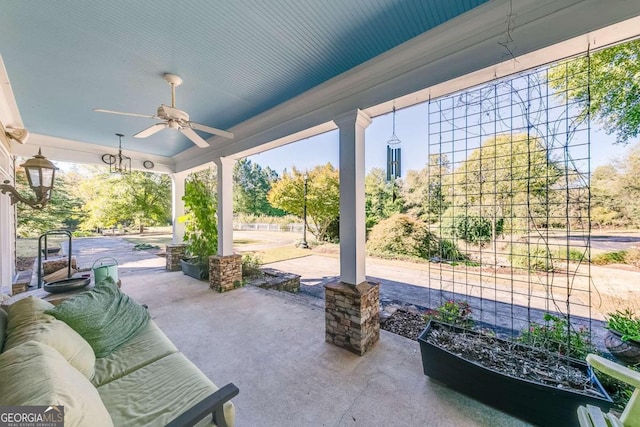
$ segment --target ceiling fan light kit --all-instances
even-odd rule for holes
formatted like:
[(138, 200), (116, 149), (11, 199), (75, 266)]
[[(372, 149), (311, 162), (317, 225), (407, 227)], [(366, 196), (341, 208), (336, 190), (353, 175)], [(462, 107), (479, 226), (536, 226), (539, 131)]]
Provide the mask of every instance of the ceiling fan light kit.
[(183, 83), (183, 79), (174, 74), (166, 73), (163, 78), (171, 85), (171, 106), (162, 104), (158, 107), (156, 115), (146, 115), (135, 113), (131, 113), (101, 109), (96, 109), (93, 111), (106, 113), (124, 115), (162, 120), (162, 122), (153, 125), (135, 134), (134, 138), (146, 138), (166, 128), (178, 130), (199, 147), (204, 148), (209, 146), (206, 140), (196, 133), (193, 129), (231, 139), (234, 137), (233, 133), (190, 121), (188, 113), (175, 107), (175, 88)]

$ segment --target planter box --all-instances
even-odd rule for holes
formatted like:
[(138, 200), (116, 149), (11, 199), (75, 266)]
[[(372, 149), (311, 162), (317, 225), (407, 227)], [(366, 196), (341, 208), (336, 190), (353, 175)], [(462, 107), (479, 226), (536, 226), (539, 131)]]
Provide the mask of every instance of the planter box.
[[(521, 419), (542, 426), (578, 426), (577, 408), (582, 405), (589, 404), (600, 407), (605, 413), (612, 405), (612, 401), (602, 387), (588, 365), (580, 360), (566, 357), (561, 358), (566, 364), (581, 369), (592, 379), (594, 388), (598, 389), (604, 397), (598, 397), (518, 378), (487, 368), (427, 342), (427, 338), (434, 329), (447, 328), (456, 332), (479, 335), (479, 333), (431, 320), (418, 339), (421, 351), (424, 374), (466, 395)], [(509, 342), (512, 347), (532, 348), (526, 346)], [(498, 341), (508, 342), (495, 338)]]
[(188, 259), (181, 259), (180, 262), (183, 273), (198, 280), (204, 280), (208, 279), (209, 275), (209, 267), (207, 263), (201, 263), (196, 260)]

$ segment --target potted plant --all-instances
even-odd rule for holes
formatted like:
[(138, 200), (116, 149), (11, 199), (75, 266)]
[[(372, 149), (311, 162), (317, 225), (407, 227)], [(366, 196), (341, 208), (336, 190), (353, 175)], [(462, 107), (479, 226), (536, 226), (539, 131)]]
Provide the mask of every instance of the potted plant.
[(613, 313), (609, 313), (606, 325), (608, 332), (605, 338), (605, 345), (612, 355), (621, 360), (627, 363), (634, 364), (640, 363), (640, 317), (636, 316), (633, 310), (628, 308), (623, 311), (618, 310)]
[(536, 425), (577, 425), (576, 411), (580, 405), (589, 404), (608, 410), (613, 402), (585, 362), (544, 348), (537, 348), (522, 343), (496, 337), (495, 333), (484, 330), (470, 330), (473, 321), (468, 303), (448, 301), (443, 306), (427, 312), (428, 324), (418, 338), (420, 346), (424, 374), (460, 392)]
[(185, 224), (185, 231), (183, 240), (187, 245), (185, 258), (181, 260), (182, 271), (186, 274), (200, 280), (207, 279), (209, 274), (208, 257), (217, 253), (217, 230), (216, 207), (217, 203), (214, 182), (210, 171), (206, 171), (208, 174), (198, 173), (191, 175), (185, 184), (185, 194), (182, 199), (185, 205), (185, 215), (177, 219)]

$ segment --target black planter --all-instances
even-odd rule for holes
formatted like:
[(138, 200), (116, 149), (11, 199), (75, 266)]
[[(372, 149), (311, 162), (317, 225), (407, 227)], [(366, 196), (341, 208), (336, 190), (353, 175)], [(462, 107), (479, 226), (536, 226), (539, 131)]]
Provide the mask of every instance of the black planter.
[(209, 268), (208, 263), (199, 262), (196, 257), (191, 259), (181, 259), (180, 261), (182, 270), (184, 274), (199, 280), (203, 280), (208, 279), (209, 275)]
[[(589, 404), (597, 406), (606, 411), (612, 406), (612, 401), (586, 363), (576, 359), (564, 357), (563, 362), (583, 370), (593, 379), (593, 384), (605, 397), (601, 398), (522, 379), (498, 372), (480, 365), (427, 342), (427, 338), (434, 328), (449, 328), (454, 331), (479, 335), (479, 333), (431, 320), (418, 338), (420, 345), (424, 374), (466, 395), (521, 419), (540, 426), (578, 426), (577, 408), (582, 405)], [(529, 348), (519, 344), (510, 343), (511, 346)]]

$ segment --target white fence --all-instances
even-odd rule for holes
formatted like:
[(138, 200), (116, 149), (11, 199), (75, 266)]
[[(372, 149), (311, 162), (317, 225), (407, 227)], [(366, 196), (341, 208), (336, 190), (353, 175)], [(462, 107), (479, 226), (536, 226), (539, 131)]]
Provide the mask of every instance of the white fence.
[(234, 230), (245, 231), (270, 231), (293, 232), (303, 232), (303, 224), (285, 224), (287, 225), (264, 223), (246, 223), (234, 222), (233, 225)]

